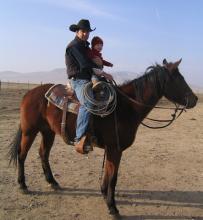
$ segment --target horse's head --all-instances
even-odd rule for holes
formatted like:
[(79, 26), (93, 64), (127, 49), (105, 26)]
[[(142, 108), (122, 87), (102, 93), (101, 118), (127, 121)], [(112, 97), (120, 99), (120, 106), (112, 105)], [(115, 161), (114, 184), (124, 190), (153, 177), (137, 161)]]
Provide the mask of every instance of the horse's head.
[(178, 104), (186, 106), (188, 108), (193, 108), (196, 104), (198, 99), (186, 82), (184, 78), (179, 71), (178, 67), (181, 62), (182, 59), (174, 63), (168, 63), (165, 58), (163, 61), (163, 65), (166, 69), (168, 73), (168, 75), (167, 79), (165, 83), (164, 90), (164, 96), (171, 101), (174, 102), (178, 103)]

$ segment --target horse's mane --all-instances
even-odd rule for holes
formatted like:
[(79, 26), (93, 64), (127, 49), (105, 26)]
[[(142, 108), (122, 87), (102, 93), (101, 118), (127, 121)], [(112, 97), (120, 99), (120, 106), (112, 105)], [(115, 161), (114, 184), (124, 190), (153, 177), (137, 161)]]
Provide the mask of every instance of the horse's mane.
[(144, 90), (146, 84), (149, 84), (153, 89), (156, 93), (157, 96), (159, 96), (163, 88), (164, 84), (164, 83), (166, 80), (167, 75), (166, 72), (167, 72), (165, 68), (164, 67), (157, 64), (151, 66), (149, 66), (144, 73), (144, 74), (133, 80), (129, 81), (129, 80), (124, 82), (120, 87), (126, 86), (127, 85), (133, 83), (135, 88), (135, 92), (136, 98), (141, 99), (142, 99)]

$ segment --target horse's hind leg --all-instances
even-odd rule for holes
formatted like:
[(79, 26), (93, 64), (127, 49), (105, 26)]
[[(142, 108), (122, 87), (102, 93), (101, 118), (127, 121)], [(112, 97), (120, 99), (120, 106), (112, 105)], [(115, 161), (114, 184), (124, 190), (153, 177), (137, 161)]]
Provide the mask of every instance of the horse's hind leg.
[(54, 141), (55, 135), (55, 133), (50, 130), (45, 130), (47, 131), (41, 131), (42, 137), (41, 145), (40, 146), (39, 153), (41, 158), (42, 166), (45, 176), (45, 177), (47, 181), (51, 186), (51, 187), (55, 189), (59, 189), (60, 188), (58, 183), (57, 182), (54, 178), (50, 167), (49, 161), (49, 157), (50, 151)]
[(22, 132), (22, 137), (20, 146), (18, 150), (18, 182), (20, 185), (20, 189), (24, 191), (25, 192), (27, 191), (27, 187), (25, 182), (24, 165), (27, 155), (28, 152), (36, 136), (37, 132), (35, 132), (27, 134), (24, 132)]

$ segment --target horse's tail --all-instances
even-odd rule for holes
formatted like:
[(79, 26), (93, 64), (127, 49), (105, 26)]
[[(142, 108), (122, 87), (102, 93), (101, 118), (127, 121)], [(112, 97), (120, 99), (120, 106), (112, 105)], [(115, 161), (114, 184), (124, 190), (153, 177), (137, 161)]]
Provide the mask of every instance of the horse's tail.
[(18, 151), (20, 146), (22, 135), (22, 131), (20, 125), (18, 129), (18, 130), (15, 136), (12, 141), (9, 145), (9, 149), (10, 148), (8, 153), (9, 161), (9, 166), (12, 162), (14, 166), (17, 166)]

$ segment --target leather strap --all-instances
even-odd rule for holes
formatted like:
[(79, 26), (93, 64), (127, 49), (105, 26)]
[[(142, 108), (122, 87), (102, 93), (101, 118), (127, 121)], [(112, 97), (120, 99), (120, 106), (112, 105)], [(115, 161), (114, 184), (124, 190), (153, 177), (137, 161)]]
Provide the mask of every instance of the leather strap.
[(66, 134), (65, 127), (66, 129), (66, 119), (67, 107), (68, 97), (66, 97), (68, 96), (64, 97), (64, 101), (63, 110), (62, 116), (61, 129), (61, 135), (63, 139), (66, 144), (69, 144), (68, 138)]

